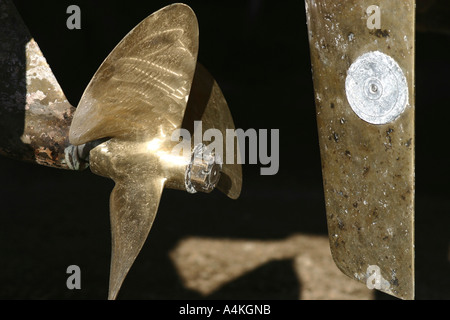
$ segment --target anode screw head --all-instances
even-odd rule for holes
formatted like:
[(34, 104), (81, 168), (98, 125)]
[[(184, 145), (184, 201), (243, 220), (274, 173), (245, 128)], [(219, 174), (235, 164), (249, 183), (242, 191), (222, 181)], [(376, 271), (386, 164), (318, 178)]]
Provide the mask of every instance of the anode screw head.
[(359, 57), (349, 68), (345, 84), (346, 93), (348, 101), (353, 111), (363, 120), (369, 123), (378, 125), (390, 123), (396, 120), (404, 111), (408, 103), (409, 94), (407, 81), (402, 70), (395, 60), (389, 56), (378, 51), (366, 53)]

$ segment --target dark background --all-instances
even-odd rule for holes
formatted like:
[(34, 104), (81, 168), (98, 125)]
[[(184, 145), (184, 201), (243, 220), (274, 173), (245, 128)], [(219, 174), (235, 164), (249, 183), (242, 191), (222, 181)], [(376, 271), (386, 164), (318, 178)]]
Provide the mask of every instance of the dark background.
[[(165, 190), (156, 220), (144, 249), (133, 267), (118, 298), (126, 299), (201, 299), (197, 294), (183, 287), (166, 253), (181, 239), (187, 236), (258, 239), (283, 239), (293, 234), (323, 235), (327, 233), (317, 132), (304, 4), (303, 0), (276, 1), (262, 0), (232, 1), (184, 1), (193, 8), (199, 20), (200, 34), (199, 61), (208, 68), (221, 86), (238, 128), (280, 129), (280, 172), (275, 176), (259, 176), (259, 165), (244, 165), (244, 185), (241, 199), (233, 201), (216, 191), (209, 195), (190, 195), (179, 191)], [(0, 158), (0, 200), (0, 299), (102, 299), (106, 297), (109, 276), (110, 238), (108, 201), (113, 182), (88, 172), (68, 172)], [(450, 36), (445, 34), (418, 32), (417, 37), (416, 79), (417, 149), (416, 201), (417, 299), (450, 299), (449, 267), (450, 222), (448, 204), (449, 182), (448, 155), (449, 83), (450, 63), (449, 50)], [(168, 1), (35, 1), (15, 0), (15, 4), (39, 45), (70, 102), (76, 106), (87, 84), (104, 59), (115, 46), (135, 25), (155, 11), (172, 2)], [(83, 291), (67, 291), (65, 270), (69, 264), (78, 264), (83, 271)], [(82, 13), (82, 30), (66, 29), (66, 8), (73, 3), (79, 5)], [(237, 288), (214, 296), (226, 299), (268, 297), (256, 290), (253, 295), (239, 297)], [(276, 283), (285, 271), (284, 265), (274, 265), (263, 282)], [(243, 283), (247, 286), (262, 279), (249, 276)], [(295, 299), (295, 296), (274, 294), (273, 298)], [(389, 298), (382, 294), (376, 294), (379, 299)], [(273, 290), (263, 285), (262, 291)], [(298, 285), (292, 282), (294, 292)]]

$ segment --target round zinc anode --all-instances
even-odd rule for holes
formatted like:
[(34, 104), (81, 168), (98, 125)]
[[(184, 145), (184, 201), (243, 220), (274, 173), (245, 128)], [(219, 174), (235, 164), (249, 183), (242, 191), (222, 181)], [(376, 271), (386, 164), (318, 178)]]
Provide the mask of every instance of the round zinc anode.
[(409, 96), (407, 80), (397, 62), (389, 56), (380, 52), (376, 51), (363, 54), (352, 64), (348, 71), (345, 85), (347, 98), (350, 105), (354, 112), (364, 121), (377, 125), (390, 123), (397, 119), (404, 111), (407, 105)]

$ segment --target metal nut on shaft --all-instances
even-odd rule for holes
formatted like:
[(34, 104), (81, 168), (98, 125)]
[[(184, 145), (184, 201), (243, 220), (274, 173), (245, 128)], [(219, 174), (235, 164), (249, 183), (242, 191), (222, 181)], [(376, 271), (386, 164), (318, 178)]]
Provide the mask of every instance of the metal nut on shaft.
[(222, 168), (222, 164), (218, 160), (217, 156), (203, 144), (199, 144), (194, 149), (192, 155), (191, 162), (187, 167), (185, 180), (186, 188), (189, 193), (195, 193), (200, 192), (209, 193), (214, 190), (220, 178)]

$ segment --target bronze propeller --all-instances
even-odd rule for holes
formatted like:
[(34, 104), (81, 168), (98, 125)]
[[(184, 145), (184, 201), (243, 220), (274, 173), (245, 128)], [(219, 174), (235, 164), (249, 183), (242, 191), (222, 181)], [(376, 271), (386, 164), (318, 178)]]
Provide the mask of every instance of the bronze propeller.
[(194, 121), (202, 121), (202, 132), (214, 128), (224, 132), (228, 129), (234, 129), (233, 120), (220, 88), (204, 67), (197, 63), (199, 35), (197, 18), (191, 8), (183, 4), (173, 4), (154, 13), (141, 22), (119, 43), (102, 64), (87, 87), (76, 110), (70, 130), (70, 141), (75, 147), (98, 141), (103, 142), (90, 151), (89, 164), (92, 172), (113, 179), (116, 184), (110, 199), (112, 238), (112, 250), (109, 299), (115, 299), (126, 276), (145, 242), (154, 221), (163, 190), (169, 188), (192, 192), (211, 192), (216, 186), (233, 200), (239, 197), (242, 184), (241, 165), (236, 162), (229, 164), (221, 161), (226, 156), (217, 154), (202, 144), (194, 145), (193, 141), (187, 141), (193, 151), (189, 155), (173, 152), (180, 141), (172, 139), (174, 132), (183, 128), (192, 130)]

